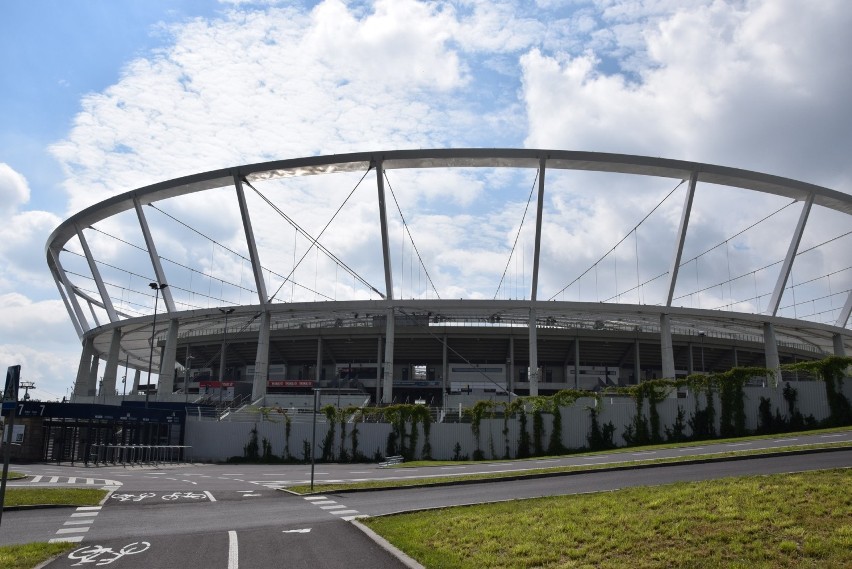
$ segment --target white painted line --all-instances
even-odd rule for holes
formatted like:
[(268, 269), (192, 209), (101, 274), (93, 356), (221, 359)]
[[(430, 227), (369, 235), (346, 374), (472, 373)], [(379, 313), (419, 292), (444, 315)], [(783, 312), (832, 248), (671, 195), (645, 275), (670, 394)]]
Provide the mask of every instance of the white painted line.
[(326, 500), (322, 501), (317, 501), (311, 502), (315, 505), (321, 505), (336, 504), (337, 502), (333, 500)]
[(77, 478), (75, 477), (69, 477), (68, 482), (68, 484), (72, 484), (76, 483)]
[(213, 496), (209, 491), (204, 491), (203, 493), (207, 496), (210, 502), (215, 502), (216, 500)]
[(92, 519), (87, 519), (83, 520), (71, 520), (67, 521), (62, 525), (81, 525), (92, 524), (94, 520)]
[(309, 501), (320, 500), (325, 500), (328, 498), (325, 496), (308, 496), (304, 497), (304, 499)]
[(77, 513), (73, 513), (70, 517), (93, 517), (98, 515), (98, 512), (81, 512)]
[(465, 466), (444, 466), (439, 468), (443, 470), (448, 469), (463, 469), (467, 467)]
[(244, 492), (243, 497), (257, 497), (261, 496), (261, 494), (253, 493), (245, 493)]
[(31, 482), (33, 483), (37, 483), (40, 482), (43, 477), (42, 475), (38, 475), (34, 477)]
[(797, 438), (789, 438), (787, 439), (777, 439), (773, 442), (788, 442), (800, 440)]
[(54, 538), (50, 539), (48, 543), (76, 542), (81, 542), (84, 536), (66, 536), (68, 537)]
[(233, 529), (228, 532), (229, 539), (228, 562), (228, 569), (238, 569), (238, 550), (237, 533)]
[(839, 437), (844, 436), (845, 433), (838, 433), (840, 434), (835, 434), (823, 435), (819, 436), (822, 438), (826, 438)]
[(329, 512), (335, 515), (354, 514), (358, 514), (360, 513), (356, 510), (342, 510), (338, 511)]
[(243, 482), (246, 480), (237, 478), (235, 479), (234, 480), (242, 482)]
[(224, 473), (221, 475), (226, 476), (240, 476), (243, 474), (241, 473)]
[(87, 527), (76, 527), (74, 528), (69, 528), (59, 529), (55, 534), (62, 534), (75, 533), (86, 532), (91, 528)]
[(678, 449), (679, 452), (688, 452), (694, 450), (700, 450), (706, 448), (704, 447), (690, 447), (686, 448)]
[(343, 505), (342, 505), (330, 505), (326, 506), (319, 506), (324, 510), (330, 510), (343, 509), (347, 507)]
[(51, 483), (57, 483), (59, 478), (58, 476), (52, 476), (49, 481)]
[(282, 533), (309, 533), (311, 530), (311, 528), (302, 528), (304, 529), (284, 530), (283, 529)]
[(76, 508), (76, 511), (97, 511), (101, 509), (103, 507), (99, 506), (82, 506)]
[(352, 521), (357, 519), (361, 519), (369, 517), (368, 515), (359, 514), (359, 515), (350, 516), (346, 516), (342, 518), (343, 520), (348, 521)]
[(643, 452), (637, 452), (631, 454), (634, 456), (640, 456), (645, 455), (656, 454), (656, 451), (647, 451)]

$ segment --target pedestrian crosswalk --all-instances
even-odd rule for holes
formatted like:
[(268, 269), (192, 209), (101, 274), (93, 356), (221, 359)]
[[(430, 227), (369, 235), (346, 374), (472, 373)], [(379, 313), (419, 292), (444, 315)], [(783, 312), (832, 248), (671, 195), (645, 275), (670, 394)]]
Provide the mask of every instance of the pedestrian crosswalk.
[(345, 505), (339, 504), (334, 500), (332, 500), (325, 496), (307, 496), (303, 498), (310, 503), (346, 521), (351, 521), (356, 519), (368, 517), (367, 515), (361, 514), (358, 510), (348, 509)]
[(36, 475), (20, 485), (76, 485), (99, 486), (105, 488), (121, 487), (122, 482), (115, 480), (100, 478), (77, 477), (40, 475)]

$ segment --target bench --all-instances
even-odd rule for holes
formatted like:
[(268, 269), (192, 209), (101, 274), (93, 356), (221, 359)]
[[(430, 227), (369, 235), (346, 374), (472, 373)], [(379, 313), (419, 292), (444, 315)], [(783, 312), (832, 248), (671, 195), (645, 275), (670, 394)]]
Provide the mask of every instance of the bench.
[(394, 465), (404, 462), (404, 457), (400, 455), (395, 455), (397, 456), (392, 456), (388, 457), (383, 461), (379, 463), (379, 468), (383, 468)]

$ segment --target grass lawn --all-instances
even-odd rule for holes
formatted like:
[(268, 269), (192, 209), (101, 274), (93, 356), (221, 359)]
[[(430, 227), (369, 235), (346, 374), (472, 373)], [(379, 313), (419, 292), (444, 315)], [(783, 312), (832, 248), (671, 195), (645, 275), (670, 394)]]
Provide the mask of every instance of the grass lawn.
[(18, 545), (0, 546), (0, 567), (7, 569), (31, 569), (40, 563), (54, 556), (78, 547), (78, 543), (54, 543), (36, 542), (23, 545)]
[[(98, 505), (107, 494), (106, 490), (87, 488), (49, 488), (45, 487), (23, 488), (13, 488), (7, 487), (4, 506), (35, 505), (47, 505), (91, 506)], [(1, 563), (0, 567), (5, 567)]]
[[(770, 449), (732, 451), (701, 455), (639, 460), (627, 459), (619, 461), (617, 456), (613, 456), (613, 461), (608, 463), (573, 466), (563, 466), (522, 469), (527, 460), (511, 461), (519, 463), (517, 469), (507, 469), (499, 472), (427, 477), (396, 480), (377, 480), (347, 483), (315, 484), (312, 492), (308, 483), (287, 487), (289, 491), (300, 494), (339, 492), (350, 490), (395, 488), (421, 486), (429, 484), (458, 483), (458, 482), (496, 480), (505, 478), (576, 472), (586, 472), (603, 469), (617, 468), (621, 466), (626, 468), (641, 465), (667, 464), (680, 463), (711, 458), (720, 458), (761, 455), (770, 452), (789, 452), (810, 449), (843, 448), (852, 448), (852, 442), (843, 441), (834, 443), (780, 447)], [(649, 447), (630, 447), (631, 452), (644, 451)], [(597, 455), (601, 453), (591, 452), (582, 454)], [(663, 448), (659, 444), (652, 448)]]
[(15, 471), (9, 471), (8, 474), (7, 480), (15, 480), (22, 479), (27, 477), (27, 475), (23, 473)]
[(454, 508), (365, 519), (364, 523), (428, 568), (566, 567), (744, 567), (852, 567), (852, 470), (841, 469), (806, 473), (732, 478), (712, 481), (626, 489), (612, 492), (513, 501), (496, 504)]

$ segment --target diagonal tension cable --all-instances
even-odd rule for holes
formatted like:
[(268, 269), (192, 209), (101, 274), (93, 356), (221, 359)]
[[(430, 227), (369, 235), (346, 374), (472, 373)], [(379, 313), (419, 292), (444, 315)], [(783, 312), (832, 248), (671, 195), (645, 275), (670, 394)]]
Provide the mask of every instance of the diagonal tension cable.
[(386, 171), (383, 171), (384, 175), (386, 181), (392, 197), (396, 206), (402, 222), (410, 241), (417, 256), (419, 262), (424, 271), (429, 282), (438, 299), (441, 298), (437, 290), (425, 265), (414, 240), (409, 227), (406, 221), (386, 173)]
[(525, 220), (532, 197), (535, 189), (539, 171), (537, 169), (536, 172), (527, 202), (523, 213), (521, 222), (520, 224), (508, 258), (499, 282), (493, 300), (496, 300), (497, 296), (505, 278), (516, 248)]
[(664, 203), (680, 186), (684, 184), (686, 180), (681, 180), (665, 197), (628, 232), (607, 252), (581, 274), (549, 298), (548, 300), (554, 300), (560, 294), (566, 290), (593, 269), (622, 243)]
[(386, 298), (384, 294), (366, 280), (321, 244), (319, 240), (363, 181), (372, 168), (372, 164), (365, 172), (317, 236), (313, 237), (249, 182), (243, 178), (243, 182), (247, 185), (277, 213), (306, 238), (310, 240), (311, 244), (283, 281), (274, 294), (269, 297), (271, 303), (283, 287), (291, 278), (297, 269), (310, 252), (315, 247), (341, 266), (351, 275), (382, 298)]

